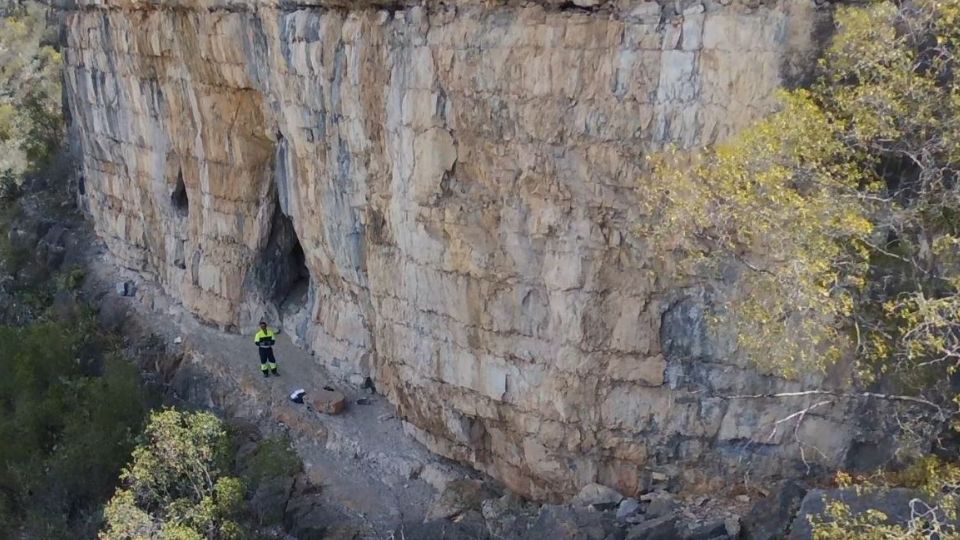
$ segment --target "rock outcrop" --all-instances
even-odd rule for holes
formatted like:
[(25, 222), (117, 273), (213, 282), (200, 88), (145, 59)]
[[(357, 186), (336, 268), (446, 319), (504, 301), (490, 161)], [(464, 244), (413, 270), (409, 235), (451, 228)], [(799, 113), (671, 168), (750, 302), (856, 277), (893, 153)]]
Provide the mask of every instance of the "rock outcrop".
[(632, 496), (647, 488), (653, 472), (671, 482), (706, 488), (749, 467), (754, 478), (795, 474), (843, 461), (854, 431), (850, 406), (838, 400), (785, 425), (777, 422), (815, 400), (728, 399), (731, 395), (762, 394), (802, 387), (756, 372), (737, 355), (729, 337), (711, 335), (705, 324), (708, 294), (674, 276), (669, 265), (632, 232), (637, 219), (634, 185), (659, 181), (644, 170), (645, 155), (668, 142), (694, 147), (727, 136), (773, 106), (773, 90), (811, 65), (820, 13), (811, 2), (788, 0), (769, 6), (637, 2), (405, 3), (81, 0), (65, 7), (65, 81), (74, 137), (83, 151), (81, 201), (117, 261), (153, 279), (199, 318), (231, 331), (248, 331), (264, 313), (316, 354), (317, 360), (342, 377), (367, 377), (393, 402), (412, 433), (434, 451), (480, 468), (521, 493), (540, 498), (568, 497), (595, 481)]

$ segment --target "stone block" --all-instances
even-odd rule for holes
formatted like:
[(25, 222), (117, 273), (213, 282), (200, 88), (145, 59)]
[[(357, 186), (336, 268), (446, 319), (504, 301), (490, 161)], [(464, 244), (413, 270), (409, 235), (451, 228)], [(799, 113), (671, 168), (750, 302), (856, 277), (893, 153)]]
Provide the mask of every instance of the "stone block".
[(345, 409), (345, 397), (343, 393), (327, 387), (307, 392), (308, 400), (315, 410), (322, 413), (333, 415), (339, 414)]

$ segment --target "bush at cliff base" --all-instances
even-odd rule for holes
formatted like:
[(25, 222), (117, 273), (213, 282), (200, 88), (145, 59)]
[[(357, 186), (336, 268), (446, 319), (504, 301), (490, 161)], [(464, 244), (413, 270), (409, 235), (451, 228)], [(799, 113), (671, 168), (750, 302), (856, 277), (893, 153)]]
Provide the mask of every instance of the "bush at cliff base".
[(107, 353), (91, 318), (85, 318), (74, 326), (51, 322), (42, 322), (19, 328), (0, 326), (0, 414), (0, 530), (26, 538), (69, 538), (95, 531), (100, 505), (112, 492), (120, 469), (133, 446), (133, 438), (140, 428), (144, 412), (137, 368), (116, 354)]
[[(636, 233), (695, 287), (735, 277), (734, 295), (715, 290), (718, 308), (712, 316), (713, 326), (737, 329), (739, 350), (763, 370), (794, 378), (824, 372), (839, 362), (854, 364), (847, 388), (851, 395), (880, 384), (928, 404), (934, 418), (947, 425), (957, 418), (957, 397), (953, 381), (960, 361), (960, 64), (960, 0), (885, 2), (836, 8), (837, 29), (817, 69), (815, 82), (806, 89), (783, 92), (781, 110), (716, 148), (694, 155), (671, 150), (650, 157), (655, 179), (639, 186), (643, 227)], [(849, 516), (836, 507), (838, 522), (817, 532), (819, 538), (925, 538), (922, 527), (878, 528), (870, 516)], [(958, 484), (952, 481), (938, 484), (942, 509), (956, 511)], [(945, 449), (941, 473), (956, 479), (956, 449)]]
[(100, 537), (104, 539), (167, 538), (183, 540), (224, 539), (243, 538), (247, 533), (239, 523), (244, 507), (245, 488), (241, 479), (228, 475), (231, 459), (230, 442), (226, 428), (217, 417), (207, 412), (182, 413), (173, 409), (152, 413), (142, 441), (133, 452), (131, 462), (122, 470), (120, 487), (104, 510), (106, 525)]

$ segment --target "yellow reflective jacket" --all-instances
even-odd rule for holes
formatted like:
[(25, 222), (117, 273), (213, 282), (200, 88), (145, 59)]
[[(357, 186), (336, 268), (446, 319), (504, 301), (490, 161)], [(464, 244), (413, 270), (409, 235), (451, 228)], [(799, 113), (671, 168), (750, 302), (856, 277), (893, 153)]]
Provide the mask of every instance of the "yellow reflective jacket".
[(254, 339), (255, 344), (262, 348), (268, 348), (272, 347), (275, 343), (275, 333), (271, 329), (267, 328), (266, 330), (260, 330), (255, 334)]

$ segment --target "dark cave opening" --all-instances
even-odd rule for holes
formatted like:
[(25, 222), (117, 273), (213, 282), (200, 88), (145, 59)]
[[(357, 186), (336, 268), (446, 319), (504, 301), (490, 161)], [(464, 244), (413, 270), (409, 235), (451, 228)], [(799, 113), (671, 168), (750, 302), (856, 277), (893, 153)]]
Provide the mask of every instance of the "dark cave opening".
[(278, 204), (271, 226), (269, 238), (256, 273), (256, 277), (266, 299), (272, 302), (283, 312), (295, 312), (306, 305), (310, 284), (310, 275), (307, 267), (304, 249), (296, 233), (291, 218), (282, 213)]
[(186, 217), (189, 212), (189, 201), (183, 178), (182, 171), (179, 171), (177, 177), (177, 183), (171, 195), (171, 202), (179, 217)]

